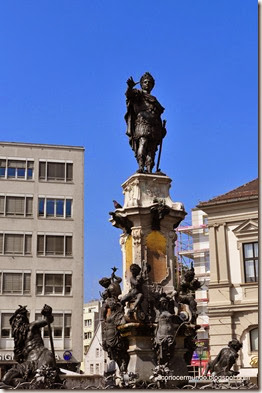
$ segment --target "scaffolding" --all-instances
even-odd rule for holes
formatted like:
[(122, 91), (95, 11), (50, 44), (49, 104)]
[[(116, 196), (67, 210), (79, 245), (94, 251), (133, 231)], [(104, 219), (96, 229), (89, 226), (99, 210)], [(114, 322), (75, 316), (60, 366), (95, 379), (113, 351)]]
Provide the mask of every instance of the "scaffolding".
[[(209, 264), (209, 258), (207, 258), (209, 254), (209, 248), (207, 243), (207, 239), (205, 239), (204, 235), (208, 234), (208, 226), (206, 223), (197, 225), (193, 225), (190, 223), (184, 223), (187, 225), (179, 226), (176, 230), (177, 238), (175, 252), (177, 264), (176, 269), (177, 274), (176, 277), (176, 281), (178, 284), (183, 276), (183, 270), (191, 267), (192, 263), (195, 268), (196, 260), (199, 267), (201, 264), (203, 268), (203, 274), (196, 274), (197, 278), (203, 277), (205, 282), (206, 278), (209, 282), (209, 273), (206, 264), (206, 260)], [(207, 336), (208, 330), (208, 324), (206, 320), (207, 314), (207, 300), (208, 295), (204, 296), (203, 294), (196, 299), (198, 306), (202, 311), (197, 319), (201, 327), (198, 332), (196, 340), (197, 348), (200, 341), (203, 346), (203, 352), (201, 356), (199, 356), (198, 351), (194, 351), (193, 357), (191, 363), (191, 367), (197, 367), (197, 372), (201, 375), (203, 371), (201, 366), (205, 366), (209, 358), (209, 340)]]
[(204, 233), (208, 233), (208, 224), (202, 224), (195, 226), (191, 225), (179, 226), (176, 231), (177, 235), (176, 248), (175, 252), (177, 260), (178, 283), (184, 268), (190, 268), (192, 262), (194, 266), (195, 259), (203, 254), (209, 253), (209, 247), (203, 248), (194, 248), (194, 234), (199, 234), (200, 232)]

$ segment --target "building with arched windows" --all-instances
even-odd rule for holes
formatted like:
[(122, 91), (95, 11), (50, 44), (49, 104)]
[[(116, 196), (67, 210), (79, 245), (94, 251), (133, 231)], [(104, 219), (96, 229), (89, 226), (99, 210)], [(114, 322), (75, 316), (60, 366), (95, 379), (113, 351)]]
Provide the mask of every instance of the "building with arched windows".
[(258, 178), (227, 193), (205, 202), (201, 202), (197, 207), (206, 213), (208, 217), (210, 264), (210, 279), (208, 291), (208, 299), (209, 335), (210, 354), (212, 359), (217, 355), (221, 348), (225, 347), (231, 339), (235, 338), (241, 341), (243, 346), (240, 352), (236, 367), (241, 376), (256, 376), (258, 371), (258, 237)]

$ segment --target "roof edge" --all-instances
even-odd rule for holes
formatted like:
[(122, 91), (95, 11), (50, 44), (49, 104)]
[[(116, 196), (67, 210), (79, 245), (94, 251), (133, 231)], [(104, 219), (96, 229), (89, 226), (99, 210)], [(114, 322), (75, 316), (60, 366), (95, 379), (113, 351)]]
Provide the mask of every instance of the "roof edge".
[(86, 147), (82, 146), (63, 145), (51, 144), (38, 143), (24, 142), (8, 142), (0, 141), (0, 147), (1, 145), (8, 146), (16, 146), (33, 147), (44, 147), (60, 149), (64, 149), (83, 150), (84, 152), (85, 148)]
[(223, 200), (202, 202), (195, 206), (199, 209), (202, 209), (202, 207), (208, 207), (225, 204), (235, 203), (249, 200), (253, 200), (258, 199), (258, 195), (251, 195), (253, 196), (245, 197), (233, 198), (225, 199)]

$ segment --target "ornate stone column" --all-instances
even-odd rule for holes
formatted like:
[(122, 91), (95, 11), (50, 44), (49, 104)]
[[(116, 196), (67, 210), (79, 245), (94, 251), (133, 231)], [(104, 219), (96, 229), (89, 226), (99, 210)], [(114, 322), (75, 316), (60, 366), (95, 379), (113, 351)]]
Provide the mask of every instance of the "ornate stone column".
[(174, 290), (174, 243), (176, 239), (176, 235), (174, 230), (184, 218), (186, 214), (182, 203), (172, 201), (169, 192), (172, 180), (167, 176), (151, 174), (140, 174), (138, 173), (133, 175), (122, 184), (124, 196), (124, 204), (122, 208), (116, 209), (110, 221), (116, 227), (123, 229), (124, 233), (121, 237), (121, 244), (123, 260), (123, 292), (126, 293), (129, 288), (129, 281), (130, 275), (129, 268), (132, 263), (137, 263), (140, 267), (143, 260), (145, 260), (151, 265), (150, 279), (155, 283), (160, 284), (166, 292)]
[[(175, 265), (174, 248), (176, 237), (175, 229), (184, 218), (186, 214), (183, 204), (179, 202), (173, 202), (169, 194), (171, 179), (165, 175), (147, 174), (136, 173), (123, 183), (124, 202), (123, 206), (110, 213), (112, 225), (123, 230), (120, 240), (123, 262), (123, 296), (130, 290), (130, 265), (134, 263), (142, 267), (142, 262), (146, 261), (150, 266), (149, 279), (150, 283), (160, 285), (165, 293), (174, 291), (175, 276), (174, 265)], [(135, 322), (132, 321), (118, 328), (123, 337), (127, 337), (129, 344), (128, 352), (130, 357), (128, 370), (139, 374), (142, 379), (148, 379), (155, 365), (155, 354), (153, 350), (153, 341), (155, 324)], [(176, 347), (176, 351), (181, 351), (178, 363), (173, 367), (178, 374), (186, 372), (183, 357), (185, 350), (182, 341)], [(183, 362), (183, 371), (179, 370)]]

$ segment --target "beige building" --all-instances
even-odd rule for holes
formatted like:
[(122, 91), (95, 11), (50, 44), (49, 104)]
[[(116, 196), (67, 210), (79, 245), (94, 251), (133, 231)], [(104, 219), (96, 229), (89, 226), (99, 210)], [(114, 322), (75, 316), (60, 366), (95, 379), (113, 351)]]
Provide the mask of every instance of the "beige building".
[[(83, 235), (84, 148), (80, 147), (36, 144), (0, 142), (0, 334), (0, 367), (3, 373), (12, 362), (13, 356), (13, 340), (9, 323), (9, 319), (20, 303), (27, 306), (31, 321), (41, 317), (40, 312), (45, 303), (53, 307), (54, 321), (52, 329), (58, 365), (67, 368), (76, 369), (83, 357), (83, 332), (82, 328), (83, 304), (83, 267), (84, 255), (83, 250), (84, 240)], [(43, 333), (45, 344), (50, 347), (47, 329)], [(71, 361), (64, 360), (65, 351), (71, 357)]]
[(197, 206), (208, 215), (210, 258), (210, 274), (208, 310), (209, 320), (209, 334), (211, 358), (215, 357), (221, 348), (225, 347), (232, 338), (240, 340), (243, 344), (238, 361), (237, 368), (243, 376), (253, 376), (257, 374), (256, 362), (258, 355), (258, 178), (225, 194), (221, 195), (206, 202), (202, 202)]

